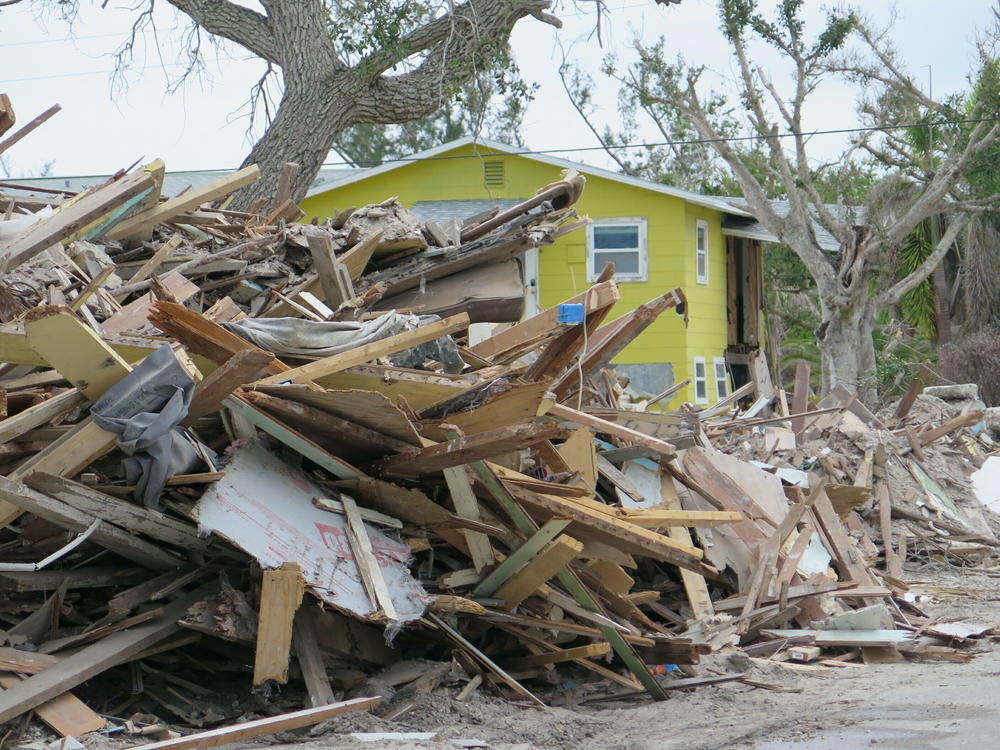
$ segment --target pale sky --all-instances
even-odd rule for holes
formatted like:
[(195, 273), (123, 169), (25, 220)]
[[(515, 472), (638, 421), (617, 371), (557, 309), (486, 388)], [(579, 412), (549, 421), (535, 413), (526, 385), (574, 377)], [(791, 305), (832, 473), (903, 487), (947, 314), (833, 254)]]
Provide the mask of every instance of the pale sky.
[[(110, 73), (115, 64), (109, 55), (125, 37), (134, 15), (123, 3), (112, 0), (104, 11), (88, 0), (72, 28), (55, 17), (38, 17), (36, 4), (26, 2), (0, 9), (0, 91), (9, 94), (21, 125), (56, 102), (64, 110), (5, 154), (14, 176), (30, 176), (51, 160), (54, 175), (108, 174), (137, 161), (163, 157), (169, 170), (234, 168), (249, 149), (245, 103), (264, 66), (233, 44), (219, 50), (205, 44), (208, 76), (167, 94), (168, 73), (175, 73), (180, 30), (172, 9), (165, 3), (157, 3), (162, 60), (148, 33), (124, 92), (113, 92)], [(733, 73), (726, 45), (718, 31), (714, 0), (683, 0), (680, 5), (658, 6), (651, 0), (607, 0), (612, 14), (602, 49), (592, 37), (593, 16), (571, 4), (555, 12), (565, 21), (561, 32), (528, 17), (517, 25), (511, 44), (526, 79), (540, 86), (527, 113), (525, 135), (530, 149), (593, 147), (597, 142), (569, 105), (556, 74), (561, 58), (559, 39), (572, 59), (580, 60), (596, 74), (603, 56), (611, 51), (626, 58), (635, 37), (650, 42), (664, 34), (669, 49), (683, 53), (690, 62), (709, 65), (717, 88)], [(990, 23), (995, 0), (905, 0), (894, 5), (899, 16), (891, 34), (911, 72), (924, 82), (931, 71), (936, 96), (965, 89), (976, 32)], [(830, 85), (810, 111), (809, 129), (833, 129), (855, 126), (852, 91), (841, 85)], [(599, 88), (598, 102), (609, 121), (615, 119), (615, 86), (605, 81)], [(881, 0), (866, 0), (863, 11), (884, 24), (894, 4)], [(608, 167), (608, 158), (596, 151), (559, 155)], [(815, 154), (835, 151), (839, 142), (831, 137), (815, 136)], [(808, 19), (819, 22), (824, 4), (807, 0)], [(774, 65), (774, 55), (762, 50), (758, 59), (766, 66)], [(784, 81), (780, 69), (773, 70), (778, 83)], [(760, 1), (766, 11), (776, 0)], [(335, 152), (328, 161), (339, 162)]]

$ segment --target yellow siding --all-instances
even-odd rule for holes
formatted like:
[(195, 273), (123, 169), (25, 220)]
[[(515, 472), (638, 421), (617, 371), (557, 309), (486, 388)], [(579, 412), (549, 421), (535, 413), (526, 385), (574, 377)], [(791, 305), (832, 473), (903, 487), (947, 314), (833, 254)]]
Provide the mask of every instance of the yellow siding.
[[(690, 324), (685, 328), (682, 317), (670, 311), (661, 316), (615, 360), (621, 364), (671, 363), (677, 380), (693, 376), (693, 356), (705, 356), (707, 365), (709, 402), (716, 400), (711, 360), (722, 355), (727, 344), (725, 247), (721, 229), (722, 214), (675, 197), (588, 174), (586, 190), (576, 206), (579, 213), (594, 218), (645, 217), (647, 222), (648, 282), (620, 282), (621, 298), (609, 317), (609, 321), (679, 285), (689, 300)], [(560, 168), (522, 157), (502, 155), (506, 180), (503, 188), (488, 190), (483, 182), (482, 161), (477, 158), (445, 159), (416, 162), (306, 199), (301, 206), (309, 216), (330, 217), (343, 208), (378, 202), (395, 195), (407, 206), (417, 201), (530, 197), (541, 187), (560, 178)], [(581, 229), (540, 250), (539, 262), (540, 305), (547, 308), (586, 289), (586, 231)], [(709, 224), (709, 285), (695, 283), (695, 220), (704, 218)], [(447, 156), (477, 154), (485, 158), (501, 153), (485, 147), (467, 145), (448, 152)], [(683, 389), (669, 407), (694, 399), (693, 385)]]

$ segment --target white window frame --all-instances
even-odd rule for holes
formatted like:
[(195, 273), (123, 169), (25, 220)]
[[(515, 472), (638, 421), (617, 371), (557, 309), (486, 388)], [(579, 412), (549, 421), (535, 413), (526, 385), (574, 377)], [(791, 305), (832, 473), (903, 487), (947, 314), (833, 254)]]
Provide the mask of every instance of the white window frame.
[[(729, 395), (730, 391), (729, 387), (728, 372), (726, 365), (725, 357), (715, 357), (713, 360), (713, 372), (715, 384), (717, 400), (721, 400)], [(721, 378), (720, 375), (720, 367), (721, 369)]]
[(594, 261), (594, 226), (638, 226), (638, 252), (639, 260), (637, 273), (623, 273), (616, 270), (614, 280), (620, 282), (648, 282), (648, 268), (647, 261), (648, 257), (647, 224), (645, 217), (617, 217), (613, 218), (595, 219), (587, 228), (586, 270), (588, 282), (592, 284), (603, 270), (603, 265), (599, 268), (595, 268)]
[[(692, 379), (695, 401), (696, 404), (706, 404), (709, 402), (708, 395), (708, 382), (706, 361), (706, 357), (693, 357)], [(704, 395), (699, 396), (699, 384)], [(702, 372), (700, 378), (698, 374), (699, 364)]]
[[(709, 237), (709, 223), (705, 220), (700, 219), (696, 221), (695, 242), (695, 260), (696, 282), (699, 284), (709, 284), (709, 279), (710, 246)], [(698, 272), (699, 260), (702, 256), (704, 259), (704, 275)], [(699, 246), (699, 237), (704, 236), (704, 247)]]

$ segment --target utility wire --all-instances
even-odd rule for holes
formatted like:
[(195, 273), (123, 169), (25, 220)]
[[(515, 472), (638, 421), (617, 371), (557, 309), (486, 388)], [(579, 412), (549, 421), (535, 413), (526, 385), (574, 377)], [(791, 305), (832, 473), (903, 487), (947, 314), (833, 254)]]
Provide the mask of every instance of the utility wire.
[[(973, 124), (988, 122), (1000, 122), (1000, 116), (984, 118), (965, 119), (877, 126), (781, 133), (765, 135), (738, 136), (709, 139), (694, 139), (670, 141), (647, 142), (602, 146), (558, 148), (491, 153), (490, 158), (555, 154), (573, 152), (603, 151), (609, 149), (651, 148), (661, 146), (706, 144), (716, 142), (742, 142), (754, 140), (774, 139), (801, 136), (829, 135), (892, 130), (919, 127), (937, 127), (945, 125)], [(390, 163), (407, 162), (443, 161), (461, 159), (479, 159), (483, 154), (435, 156), (426, 157), (409, 156), (383, 160), (377, 163), (366, 163), (365, 169)], [(178, 173), (193, 174), (216, 172), (230, 172), (232, 168), (217, 169), (178, 170)], [(356, 163), (344, 161), (323, 162), (322, 167), (332, 167), (337, 166), (354, 167)], [(60, 175), (59, 179), (78, 179), (105, 175), (84, 175), (70, 176)], [(43, 179), (35, 177), (8, 178), (7, 181)]]
[[(775, 139), (803, 136), (830, 135), (893, 130), (923, 127), (937, 127), (947, 125), (974, 124), (988, 122), (1000, 122), (1000, 117), (995, 117), (874, 126), (755, 135), (632, 143), (628, 144), (610, 144), (606, 146), (574, 147), (514, 151), (490, 154), (490, 158), (598, 151), (706, 144), (721, 142), (740, 142)], [(377, 163), (365, 163), (367, 168), (389, 163), (480, 158), (479, 154), (425, 157), (409, 156), (383, 160)], [(325, 162), (320, 166), (354, 166), (353, 162), (341, 161), (339, 162)]]

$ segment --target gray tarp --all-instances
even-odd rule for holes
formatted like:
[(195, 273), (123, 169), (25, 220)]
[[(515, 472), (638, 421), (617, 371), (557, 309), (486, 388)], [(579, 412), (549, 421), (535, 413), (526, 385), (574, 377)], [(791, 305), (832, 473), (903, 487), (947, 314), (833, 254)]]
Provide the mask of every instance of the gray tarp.
[[(249, 318), (235, 322), (223, 323), (224, 327), (263, 349), (282, 355), (326, 357), (358, 347), (440, 320), (439, 316), (419, 316), (392, 312), (371, 321), (314, 321), (298, 318)], [(450, 336), (444, 336), (426, 344), (400, 352), (389, 357), (395, 366), (414, 367), (431, 358), (447, 365), (462, 363), (457, 347)]]
[(146, 358), (127, 376), (114, 385), (93, 405), (91, 412), (94, 422), (104, 429), (119, 434), (117, 446), (130, 457), (122, 461), (126, 484), (136, 485), (135, 499), (149, 507), (158, 508), (158, 497), (170, 475), (189, 472), (209, 450), (202, 446), (200, 450), (178, 425), (186, 417), (195, 389), (195, 382), (179, 363), (169, 345), (165, 344)]

